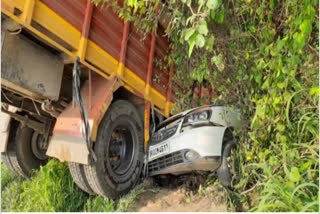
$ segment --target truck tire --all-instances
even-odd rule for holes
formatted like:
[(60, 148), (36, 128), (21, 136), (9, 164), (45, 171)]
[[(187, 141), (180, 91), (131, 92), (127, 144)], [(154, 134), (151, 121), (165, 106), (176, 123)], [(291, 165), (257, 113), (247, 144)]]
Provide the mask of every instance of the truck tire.
[(4, 163), (12, 172), (18, 176), (25, 177), (23, 178), (28, 178), (32, 175), (33, 171), (39, 169), (41, 165), (44, 165), (47, 161), (47, 157), (45, 156), (40, 157), (40, 159), (35, 155), (33, 151), (35, 147), (33, 144), (38, 142), (33, 142), (33, 140), (38, 140), (34, 136), (40, 135), (31, 129), (25, 126), (14, 120), (13, 119), (11, 126), (9, 135), (9, 139), (7, 150), (6, 152), (2, 154)]
[[(39, 169), (41, 165), (45, 165), (47, 162), (47, 158), (46, 156), (40, 157), (37, 156), (35, 150), (34, 152), (34, 148), (33, 144), (37, 144), (37, 142), (33, 142), (33, 140), (38, 140), (38, 138), (33, 137), (35, 136), (39, 136), (39, 134), (32, 129), (28, 127), (24, 126), (20, 124), (17, 134), (15, 144), (16, 142), (16, 154), (19, 166), (22, 170), (24, 178), (29, 178), (33, 173), (34, 170), (38, 170)], [(41, 152), (36, 152), (39, 153)]]
[(24, 177), (23, 172), (18, 162), (16, 152), (16, 138), (19, 126), (19, 122), (15, 120), (12, 120), (10, 123), (10, 128), (7, 146), (6, 152), (3, 152), (1, 155), (2, 160), (7, 168), (14, 174), (17, 176)]
[(136, 185), (139, 180), (143, 164), (143, 148), (144, 144), (143, 139), (143, 123), (136, 108), (129, 102), (122, 100), (118, 100), (113, 103), (101, 121), (98, 130), (97, 138), (94, 147), (94, 151), (97, 157), (97, 161), (84, 166), (86, 176), (91, 187), (98, 195), (102, 195), (112, 199), (116, 199), (131, 190)]
[(70, 173), (73, 179), (73, 180), (77, 185), (80, 189), (87, 193), (91, 195), (94, 195), (94, 191), (91, 188), (86, 178), (84, 170), (84, 165), (78, 163), (70, 162), (68, 164)]

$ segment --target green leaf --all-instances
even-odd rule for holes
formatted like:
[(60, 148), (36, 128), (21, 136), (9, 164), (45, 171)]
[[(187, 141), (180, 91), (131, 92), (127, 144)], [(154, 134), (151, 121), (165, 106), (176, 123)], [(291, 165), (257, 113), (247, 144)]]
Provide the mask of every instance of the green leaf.
[(309, 94), (312, 95), (319, 96), (319, 87), (317, 86), (312, 87), (309, 91)]
[(306, 40), (305, 42), (306, 39), (303, 33), (295, 33), (293, 36), (294, 41), (293, 46), (293, 47), (295, 50), (299, 50), (303, 48), (305, 44)]
[(305, 19), (301, 24), (299, 28), (300, 28), (301, 32), (303, 32), (305, 34), (309, 35), (312, 31), (312, 21), (309, 19)]
[(291, 167), (291, 170), (289, 174), (289, 178), (292, 182), (296, 182), (300, 181), (301, 177), (299, 170), (297, 167)]
[(215, 38), (213, 35), (209, 37), (206, 42), (206, 50), (207, 50), (211, 52), (212, 51), (215, 39)]
[(199, 34), (198, 34), (196, 38), (196, 45), (201, 48), (204, 47), (205, 41), (205, 39), (203, 35)]
[(219, 1), (217, 0), (208, 0), (207, 4), (206, 4), (209, 9), (214, 10), (218, 8), (219, 6)]
[(219, 11), (215, 14), (214, 19), (218, 24), (222, 24), (224, 20), (225, 16), (225, 10), (220, 10), (222, 11)]
[(194, 47), (196, 43), (196, 40), (197, 34), (193, 34), (188, 40), (189, 47), (188, 56), (190, 57), (193, 51)]
[(310, 168), (312, 164), (312, 161), (308, 160), (310, 161), (308, 161), (304, 163), (300, 166), (300, 171), (302, 171), (302, 172)]
[(190, 37), (195, 33), (195, 29), (193, 28), (189, 28), (185, 30), (184, 33), (184, 37), (185, 41), (189, 40)]
[(207, 23), (206, 21), (201, 21), (199, 27), (198, 25), (198, 29), (197, 29), (199, 33), (206, 36), (208, 34), (208, 30)]
[(223, 71), (225, 66), (224, 67), (222, 56), (220, 53), (218, 56), (214, 56), (211, 58), (211, 62), (215, 64), (217, 67), (219, 71)]

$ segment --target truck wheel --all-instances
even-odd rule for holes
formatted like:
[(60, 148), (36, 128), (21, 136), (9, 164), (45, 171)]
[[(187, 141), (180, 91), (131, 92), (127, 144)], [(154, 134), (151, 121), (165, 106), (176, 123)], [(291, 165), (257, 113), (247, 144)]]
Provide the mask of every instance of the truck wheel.
[(87, 180), (84, 172), (84, 168), (82, 164), (71, 162), (68, 163), (70, 173), (72, 177), (74, 182), (75, 182), (80, 189), (89, 194), (93, 195), (94, 193), (89, 184)]
[(2, 158), (2, 160), (8, 169), (17, 176), (19, 176), (24, 177), (23, 172), (18, 162), (17, 156), (16, 153), (16, 139), (19, 126), (19, 122), (15, 120), (12, 120), (10, 124), (10, 128), (7, 147), (7, 151), (1, 154)]
[(32, 174), (34, 170), (39, 170), (40, 166), (46, 164), (48, 159), (45, 154), (46, 150), (43, 140), (42, 136), (29, 127), (23, 126), (20, 124), (17, 134), (15, 144), (16, 142), (16, 154), (19, 166), (22, 170), (24, 178), (29, 178)]
[(90, 165), (85, 165), (85, 173), (90, 186), (97, 194), (105, 196), (112, 199), (115, 199), (131, 190), (137, 183), (140, 177), (143, 163), (143, 123), (136, 108), (129, 102), (122, 100), (118, 100), (112, 104), (100, 123), (97, 136), (97, 139), (94, 145), (94, 150), (98, 160)]
[(45, 156), (45, 149), (43, 148), (41, 140), (43, 140), (41, 136), (30, 128), (23, 126), (19, 123), (15, 121), (12, 121), (12, 126), (9, 135), (9, 139), (7, 151), (3, 155), (3, 160), (7, 167), (17, 175), (22, 177), (29, 178), (32, 174), (33, 170), (39, 169), (41, 165), (44, 165), (47, 161), (47, 156)]

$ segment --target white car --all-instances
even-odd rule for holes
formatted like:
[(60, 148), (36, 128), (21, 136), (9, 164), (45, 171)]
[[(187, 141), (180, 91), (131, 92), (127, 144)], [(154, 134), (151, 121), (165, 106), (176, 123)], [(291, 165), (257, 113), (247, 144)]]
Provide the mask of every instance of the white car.
[(172, 174), (176, 175), (189, 173), (195, 171), (217, 171), (219, 178), (224, 186), (230, 186), (231, 178), (231, 173), (227, 162), (227, 158), (230, 154), (230, 150), (237, 144), (232, 134), (232, 129), (237, 128), (241, 126), (240, 111), (230, 107), (209, 105), (211, 106), (204, 106), (188, 110), (177, 115), (171, 117), (159, 124), (154, 134), (152, 134), (148, 154), (148, 174), (152, 176), (164, 174)]

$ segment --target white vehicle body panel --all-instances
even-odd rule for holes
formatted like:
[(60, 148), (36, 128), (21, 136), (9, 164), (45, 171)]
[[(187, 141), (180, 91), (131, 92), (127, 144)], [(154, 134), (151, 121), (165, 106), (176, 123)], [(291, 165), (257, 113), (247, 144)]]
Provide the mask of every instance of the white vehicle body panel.
[[(155, 132), (150, 141), (148, 162), (150, 166), (149, 170), (155, 170), (150, 174), (181, 173), (185, 171), (204, 170), (214, 170), (219, 167), (220, 161), (220, 157), (222, 156), (223, 144), (225, 133), (228, 128), (237, 128), (241, 127), (242, 123), (239, 110), (230, 107), (220, 106), (205, 106), (185, 111), (166, 120), (161, 124), (159, 129)], [(211, 112), (207, 118), (207, 119), (188, 122), (188, 117), (201, 112)], [(192, 160), (186, 158), (186, 154), (190, 151), (194, 153), (196, 158)], [(168, 135), (167, 134), (170, 129), (174, 130), (176, 126), (176, 130), (172, 133)], [(179, 159), (181, 162), (174, 162)], [(160, 146), (165, 144), (165, 148)], [(172, 158), (172, 165), (170, 162)], [(178, 157), (173, 156), (178, 155)], [(157, 168), (159, 169), (157, 173)]]

